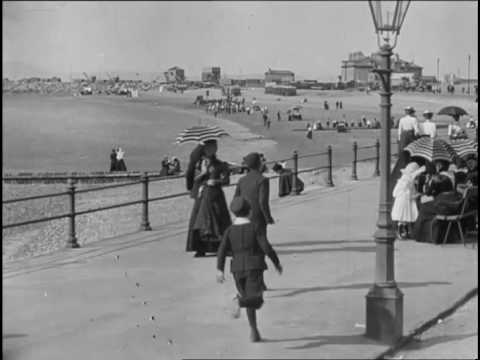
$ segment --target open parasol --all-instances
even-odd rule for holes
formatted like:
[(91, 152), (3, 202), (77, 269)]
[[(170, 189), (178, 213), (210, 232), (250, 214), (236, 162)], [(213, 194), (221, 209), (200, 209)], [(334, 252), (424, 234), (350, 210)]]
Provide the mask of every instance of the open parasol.
[(448, 106), (443, 108), (436, 114), (441, 115), (446, 115), (454, 117), (458, 117), (469, 114), (464, 110), (464, 109), (457, 106)]
[(457, 155), (455, 151), (449, 143), (444, 140), (440, 139), (433, 139), (429, 137), (421, 137), (408, 145), (404, 150), (410, 153), (411, 157), (420, 157), (425, 159), (431, 162), (438, 160), (444, 160), (450, 162), (454, 161)]
[(195, 127), (188, 128), (181, 132), (176, 139), (176, 143), (179, 144), (179, 143), (192, 142), (202, 143), (209, 140), (216, 140), (223, 136), (228, 136), (227, 132), (217, 126), (193, 126)]
[(467, 158), (470, 156), (474, 156), (478, 157), (478, 143), (472, 140), (468, 139), (463, 139), (459, 140), (453, 141), (450, 144), (452, 148), (453, 148), (458, 156), (463, 159)]

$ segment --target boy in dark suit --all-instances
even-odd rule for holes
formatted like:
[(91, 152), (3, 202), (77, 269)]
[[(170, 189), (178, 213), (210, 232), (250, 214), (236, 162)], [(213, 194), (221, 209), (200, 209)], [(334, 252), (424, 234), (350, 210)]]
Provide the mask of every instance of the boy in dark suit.
[(280, 275), (283, 270), (276, 253), (268, 241), (264, 233), (259, 233), (256, 227), (248, 218), (251, 208), (247, 200), (242, 197), (235, 197), (232, 201), (230, 208), (236, 217), (232, 225), (226, 230), (222, 241), (219, 247), (217, 255), (217, 281), (223, 284), (224, 278), (224, 270), (227, 253), (232, 253), (232, 258), (230, 268), (234, 278), (239, 295), (237, 297), (238, 307), (245, 307), (251, 332), (250, 337), (252, 342), (262, 341), (256, 323), (256, 311), (263, 305), (263, 271), (267, 269), (265, 261), (265, 254), (269, 257)]

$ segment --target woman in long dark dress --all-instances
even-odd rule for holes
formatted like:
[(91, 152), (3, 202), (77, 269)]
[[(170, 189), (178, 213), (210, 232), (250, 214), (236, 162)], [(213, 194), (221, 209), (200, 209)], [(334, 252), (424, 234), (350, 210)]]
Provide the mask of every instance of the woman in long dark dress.
[(186, 175), (187, 179), (187, 186), (195, 200), (190, 219), (187, 242), (186, 247), (186, 251), (195, 251), (195, 257), (199, 257), (203, 256), (207, 253), (216, 253), (224, 232), (231, 224), (231, 220), (222, 186), (229, 184), (229, 165), (216, 157), (217, 147), (216, 141), (208, 141), (201, 147), (197, 147), (192, 153), (188, 170)]

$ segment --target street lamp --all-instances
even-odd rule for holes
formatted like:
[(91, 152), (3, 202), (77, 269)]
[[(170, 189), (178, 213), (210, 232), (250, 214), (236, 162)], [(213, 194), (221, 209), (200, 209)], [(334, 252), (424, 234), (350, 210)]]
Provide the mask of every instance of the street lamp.
[(395, 234), (391, 218), (391, 211), (392, 199), (390, 179), (391, 163), (391, 146), (390, 142), (391, 114), (391, 55), (410, 3), (410, 1), (368, 1), (377, 35), (377, 40), (380, 51), (379, 67), (373, 71), (378, 74), (383, 86), (380, 93), (381, 99), (380, 107), (382, 124), (380, 142), (380, 171), (381, 175), (380, 184), (380, 195), (377, 226), (375, 234), (376, 250), (375, 281), (366, 296), (366, 336), (385, 343), (393, 343), (402, 337), (403, 327), (403, 294), (397, 286), (394, 276), (394, 246)]
[(469, 53), (468, 58), (468, 70), (467, 74), (468, 72), (467, 79), (467, 92), (469, 96), (470, 94), (470, 68), (471, 56)]

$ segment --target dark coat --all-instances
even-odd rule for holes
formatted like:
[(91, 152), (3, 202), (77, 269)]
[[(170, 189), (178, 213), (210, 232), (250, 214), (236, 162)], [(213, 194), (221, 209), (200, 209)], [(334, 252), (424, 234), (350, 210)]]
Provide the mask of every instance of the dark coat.
[(257, 232), (253, 223), (239, 225), (232, 225), (226, 230), (218, 250), (217, 257), (217, 269), (223, 272), (225, 264), (225, 259), (228, 252), (232, 252), (232, 259), (230, 268), (232, 273), (239, 272), (243, 272), (253, 270), (263, 270), (267, 269), (265, 261), (265, 254), (278, 268), (279, 262), (278, 256), (268, 241), (265, 235)]
[(201, 184), (194, 182), (195, 177), (195, 173), (197, 169), (199, 169), (204, 151), (204, 145), (199, 145), (190, 153), (190, 159), (185, 175), (186, 182), (186, 186), (187, 190), (191, 192), (191, 198), (197, 198), (198, 190)]
[[(440, 193), (432, 201), (424, 203), (419, 206), (419, 214), (414, 225), (414, 237), (417, 242), (428, 242), (439, 243), (443, 241), (443, 237), (445, 233), (447, 224), (444, 222), (435, 222), (432, 230), (432, 222), (436, 215), (453, 215), (459, 213), (462, 203), (462, 195), (454, 191)], [(457, 226), (452, 226), (450, 233), (451, 238), (451, 242), (455, 242), (459, 237)]]
[[(230, 180), (228, 164), (215, 158), (211, 162), (208, 168), (208, 173), (195, 180), (196, 195), (194, 205), (190, 217), (186, 247), (186, 251), (216, 252), (220, 243), (224, 232), (231, 224), (231, 220), (222, 186), (228, 185)], [(220, 181), (215, 185), (205, 185), (209, 179)], [(203, 190), (199, 193), (200, 186), (203, 186)]]
[[(282, 197), (288, 195), (292, 192), (293, 180), (293, 173), (291, 169), (284, 169), (280, 172), (278, 188), (279, 193), (279, 197)], [(302, 180), (297, 177), (296, 179), (297, 183), (297, 193), (301, 193), (304, 189), (304, 184)]]
[(115, 150), (110, 153), (110, 170), (111, 172), (116, 171), (118, 170), (116, 154)]
[(273, 223), (273, 219), (271, 215), (269, 204), (269, 179), (264, 176), (257, 170), (250, 170), (244, 177), (240, 178), (235, 191), (235, 196), (242, 196), (250, 203), (251, 209), (249, 218), (252, 223), (257, 226), (258, 230), (266, 232), (267, 224)]

